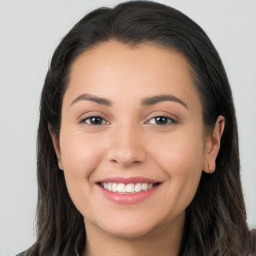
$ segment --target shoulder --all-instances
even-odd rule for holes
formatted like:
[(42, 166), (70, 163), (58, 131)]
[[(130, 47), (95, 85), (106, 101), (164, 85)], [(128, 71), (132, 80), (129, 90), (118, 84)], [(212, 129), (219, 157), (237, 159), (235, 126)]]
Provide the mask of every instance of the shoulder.
[(26, 252), (23, 252), (16, 255), (17, 256), (25, 256), (26, 254)]
[(252, 229), (250, 232), (250, 245), (251, 249), (250, 247), (251, 252), (251, 256), (255, 256), (256, 254), (256, 229)]
[(20, 253), (15, 256), (27, 256), (29, 251), (30, 250), (26, 250), (26, 251)]

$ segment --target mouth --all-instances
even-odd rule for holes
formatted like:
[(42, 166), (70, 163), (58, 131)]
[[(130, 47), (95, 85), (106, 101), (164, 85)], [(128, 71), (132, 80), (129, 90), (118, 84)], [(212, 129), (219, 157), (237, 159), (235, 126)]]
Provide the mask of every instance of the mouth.
[(142, 183), (132, 183), (124, 184), (126, 183), (108, 182), (100, 182), (99, 184), (102, 188), (111, 192), (113, 192), (123, 194), (135, 194), (144, 191), (148, 191), (161, 184), (159, 182), (155, 182), (147, 183), (146, 182)]
[(125, 205), (129, 205), (136, 204), (145, 200), (155, 194), (158, 189), (162, 183), (162, 182), (144, 177), (134, 176), (136, 177), (111, 177), (98, 181), (97, 184), (104, 197), (113, 202), (118, 204)]

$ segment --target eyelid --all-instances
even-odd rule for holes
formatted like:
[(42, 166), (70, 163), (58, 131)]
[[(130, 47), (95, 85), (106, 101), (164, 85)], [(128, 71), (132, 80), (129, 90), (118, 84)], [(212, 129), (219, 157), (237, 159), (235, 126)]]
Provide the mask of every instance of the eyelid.
[[(150, 124), (150, 119), (151, 120), (158, 117), (164, 117), (171, 120), (171, 122), (166, 124), (163, 124), (162, 126), (173, 125), (179, 123), (180, 123), (180, 121), (178, 117), (173, 114), (164, 112), (163, 111), (159, 111), (155, 112), (150, 113), (146, 119), (145, 124)], [(79, 124), (84, 124), (91, 125), (93, 124), (89, 124), (84, 121), (86, 120), (93, 117), (97, 117), (102, 118), (105, 122), (102, 124), (98, 125), (99, 126), (103, 125), (110, 124), (109, 117), (105, 114), (101, 112), (95, 111), (90, 111), (86, 113), (81, 114), (77, 121), (78, 121)], [(151, 122), (152, 125), (156, 125), (157, 124), (152, 124)], [(157, 126), (161, 126), (161, 125), (157, 125)], [(93, 126), (97, 126), (95, 125), (93, 125)]]
[(87, 117), (83, 119), (79, 122), (84, 123), (85, 123), (89, 125), (94, 125), (86, 122), (86, 121), (92, 119), (90, 118), (95, 118), (96, 117), (102, 119), (103, 123), (99, 124), (93, 124), (96, 126), (107, 124), (110, 123), (103, 118), (99, 116), (91, 116)]
[(159, 117), (163, 117), (164, 118), (169, 119), (169, 122), (165, 123), (167, 124), (162, 124), (162, 126), (166, 125), (176, 124), (178, 122), (172, 118), (166, 116), (160, 115), (162, 116), (156, 116), (151, 118), (146, 122), (148, 123), (157, 125), (161, 126), (160, 124), (152, 123), (150, 121)]
[(173, 114), (164, 112), (162, 112), (158, 111), (160, 112), (156, 112), (150, 113), (150, 114), (147, 118), (145, 123), (149, 123), (150, 120), (154, 118), (160, 117), (164, 117), (172, 120), (172, 122), (170, 123), (175, 124), (180, 122), (180, 121), (178, 117)]
[[(81, 124), (86, 124), (85, 120), (86, 120), (93, 117), (97, 117), (101, 118), (107, 122), (104, 124), (109, 124), (110, 122), (109, 123), (107, 116), (100, 112), (86, 112), (88, 113), (83, 113), (78, 119), (78, 123)], [(90, 125), (89, 123), (88, 125)]]

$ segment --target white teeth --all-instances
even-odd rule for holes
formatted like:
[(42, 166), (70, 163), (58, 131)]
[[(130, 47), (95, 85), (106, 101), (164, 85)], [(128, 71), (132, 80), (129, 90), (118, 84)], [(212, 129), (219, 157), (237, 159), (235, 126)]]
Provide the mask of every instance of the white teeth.
[(136, 191), (134, 192), (140, 192), (142, 190), (141, 185), (141, 183), (136, 183), (135, 186), (134, 190)]
[(148, 189), (148, 184), (146, 183), (142, 183), (142, 189), (143, 191), (147, 191)]
[(151, 184), (148, 184), (148, 189), (154, 188), (153, 187), (153, 183), (149, 183)]
[(125, 190), (125, 192), (130, 193), (134, 193), (134, 185), (132, 182), (131, 184), (127, 184)]
[(132, 183), (126, 184), (122, 183), (104, 182), (100, 184), (103, 188), (112, 192), (125, 193), (135, 193), (143, 191), (146, 191), (153, 188), (155, 185), (156, 187), (156, 183)]
[(117, 192), (121, 193), (125, 193), (125, 189), (126, 191), (125, 186), (126, 188), (125, 184), (121, 183), (120, 182), (117, 186)]
[(113, 192), (117, 192), (117, 183), (113, 183), (112, 186), (112, 190)]

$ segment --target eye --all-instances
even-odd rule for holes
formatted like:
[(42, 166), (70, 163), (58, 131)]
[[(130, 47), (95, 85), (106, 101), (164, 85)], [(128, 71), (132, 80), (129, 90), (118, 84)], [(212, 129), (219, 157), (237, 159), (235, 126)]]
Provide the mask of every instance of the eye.
[(147, 122), (151, 124), (162, 125), (167, 125), (172, 123), (176, 123), (176, 121), (171, 118), (164, 116), (157, 116), (152, 118)]
[(81, 123), (85, 123), (89, 125), (101, 125), (109, 123), (103, 118), (99, 116), (91, 116), (86, 118), (82, 120), (81, 119)]

